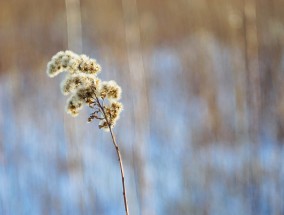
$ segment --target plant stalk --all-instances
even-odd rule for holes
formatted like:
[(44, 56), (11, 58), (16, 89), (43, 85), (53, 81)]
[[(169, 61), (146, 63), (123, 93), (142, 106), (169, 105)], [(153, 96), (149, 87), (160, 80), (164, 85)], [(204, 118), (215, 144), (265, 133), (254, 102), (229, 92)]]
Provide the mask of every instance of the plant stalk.
[(108, 120), (106, 115), (104, 109), (100, 103), (100, 102), (96, 95), (96, 98), (98, 105), (101, 110), (106, 121), (108, 125), (109, 130), (111, 134), (113, 144), (116, 150), (117, 155), (120, 167), (121, 176), (123, 192), (124, 204), (125, 210), (125, 214), (128, 215), (129, 215), (128, 210), (128, 205), (126, 193), (125, 182), (124, 171), (122, 159), (118, 144), (117, 143), (114, 134), (112, 130), (111, 125)]
[(126, 215), (130, 214), (128, 212), (128, 206), (126, 194), (125, 181), (124, 176), (124, 172), (122, 160), (119, 148), (116, 142), (115, 137), (112, 130), (111, 126), (108, 124), (111, 135), (113, 142), (114, 145), (116, 150), (120, 166), (121, 175), (123, 190), (124, 203)]

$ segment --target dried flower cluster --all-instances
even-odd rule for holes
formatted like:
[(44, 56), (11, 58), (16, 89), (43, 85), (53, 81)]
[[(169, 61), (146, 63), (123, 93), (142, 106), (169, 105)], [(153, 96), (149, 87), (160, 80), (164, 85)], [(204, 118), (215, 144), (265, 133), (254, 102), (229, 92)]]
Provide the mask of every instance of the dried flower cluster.
[(95, 110), (88, 119), (90, 123), (93, 119), (97, 119), (100, 121), (99, 128), (108, 129), (108, 125), (113, 127), (118, 119), (123, 107), (119, 100), (121, 96), (121, 89), (115, 81), (102, 82), (97, 76), (101, 69), (100, 65), (95, 60), (90, 58), (85, 55), (78, 55), (70, 51), (61, 51), (54, 55), (47, 66), (47, 73), (50, 77), (54, 77), (63, 72), (67, 72), (68, 74), (61, 84), (61, 90), (64, 95), (70, 95), (70, 96), (67, 102), (66, 111), (73, 116), (77, 116), (84, 104)]

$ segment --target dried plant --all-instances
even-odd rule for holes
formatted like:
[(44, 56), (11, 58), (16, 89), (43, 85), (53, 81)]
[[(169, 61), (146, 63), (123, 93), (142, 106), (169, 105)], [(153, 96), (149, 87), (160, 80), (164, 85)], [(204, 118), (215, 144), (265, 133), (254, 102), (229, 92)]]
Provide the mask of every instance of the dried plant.
[(63, 72), (67, 72), (68, 74), (61, 84), (61, 90), (64, 95), (70, 95), (69, 99), (67, 100), (66, 111), (73, 116), (76, 117), (85, 104), (93, 110), (88, 119), (88, 123), (95, 119), (99, 120), (99, 128), (110, 132), (114, 146), (116, 150), (120, 166), (121, 176), (122, 182), (124, 203), (126, 215), (128, 215), (128, 208), (124, 178), (124, 173), (121, 155), (118, 145), (116, 142), (114, 134), (112, 130), (118, 119), (120, 114), (123, 109), (123, 105), (119, 102), (121, 95), (121, 89), (115, 81), (101, 81), (97, 76), (101, 69), (100, 65), (95, 60), (90, 58), (85, 55), (78, 55), (70, 51), (61, 51), (54, 55), (47, 66), (47, 73), (49, 77), (54, 77)]

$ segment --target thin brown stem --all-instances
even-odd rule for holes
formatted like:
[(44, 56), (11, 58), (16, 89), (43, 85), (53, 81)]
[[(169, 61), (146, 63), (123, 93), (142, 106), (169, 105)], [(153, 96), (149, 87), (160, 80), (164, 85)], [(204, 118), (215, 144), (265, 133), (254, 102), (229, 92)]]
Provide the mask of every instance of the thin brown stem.
[(97, 97), (98, 96), (95, 96), (97, 101), (97, 103), (102, 112), (105, 119), (108, 125), (109, 130), (111, 134), (113, 144), (116, 150), (117, 155), (120, 167), (121, 177), (122, 182), (123, 194), (125, 210), (126, 215), (129, 215), (128, 210), (128, 206), (126, 193), (125, 182), (124, 171), (121, 154), (119, 148), (119, 147), (116, 141), (115, 137), (108, 119), (105, 113), (104, 109), (99, 100)]
[(119, 148), (116, 142), (115, 137), (113, 133), (112, 129), (109, 123), (108, 124), (108, 125), (111, 135), (113, 142), (114, 145), (116, 150), (120, 166), (121, 175), (123, 190), (124, 203), (126, 215), (130, 214), (128, 212), (128, 206), (126, 194), (125, 182), (124, 175), (124, 171), (123, 167), (122, 160)]

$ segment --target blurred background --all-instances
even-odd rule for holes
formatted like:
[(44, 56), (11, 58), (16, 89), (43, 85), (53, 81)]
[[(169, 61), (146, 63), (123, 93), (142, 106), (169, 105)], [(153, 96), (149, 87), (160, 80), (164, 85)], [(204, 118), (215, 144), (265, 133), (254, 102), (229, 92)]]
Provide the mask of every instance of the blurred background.
[(130, 214), (145, 215), (256, 215), (284, 215), (284, 93), (284, 1), (280, 0), (111, 0), (51, 0), (47, 1), (29, 0), (0, 0), (0, 215), (65, 215), (89, 214), (116, 215), (124, 213), (120, 173), (115, 151), (109, 134), (99, 130), (97, 122), (86, 124), (89, 112), (87, 108), (75, 119), (64, 112), (66, 98), (61, 94), (59, 84), (63, 77), (49, 79), (46, 74), (46, 64), (57, 51), (69, 49), (77, 53), (83, 53), (97, 59), (103, 69), (100, 78), (107, 80), (115, 79), (122, 87), (124, 110), (115, 130), (124, 161)]

